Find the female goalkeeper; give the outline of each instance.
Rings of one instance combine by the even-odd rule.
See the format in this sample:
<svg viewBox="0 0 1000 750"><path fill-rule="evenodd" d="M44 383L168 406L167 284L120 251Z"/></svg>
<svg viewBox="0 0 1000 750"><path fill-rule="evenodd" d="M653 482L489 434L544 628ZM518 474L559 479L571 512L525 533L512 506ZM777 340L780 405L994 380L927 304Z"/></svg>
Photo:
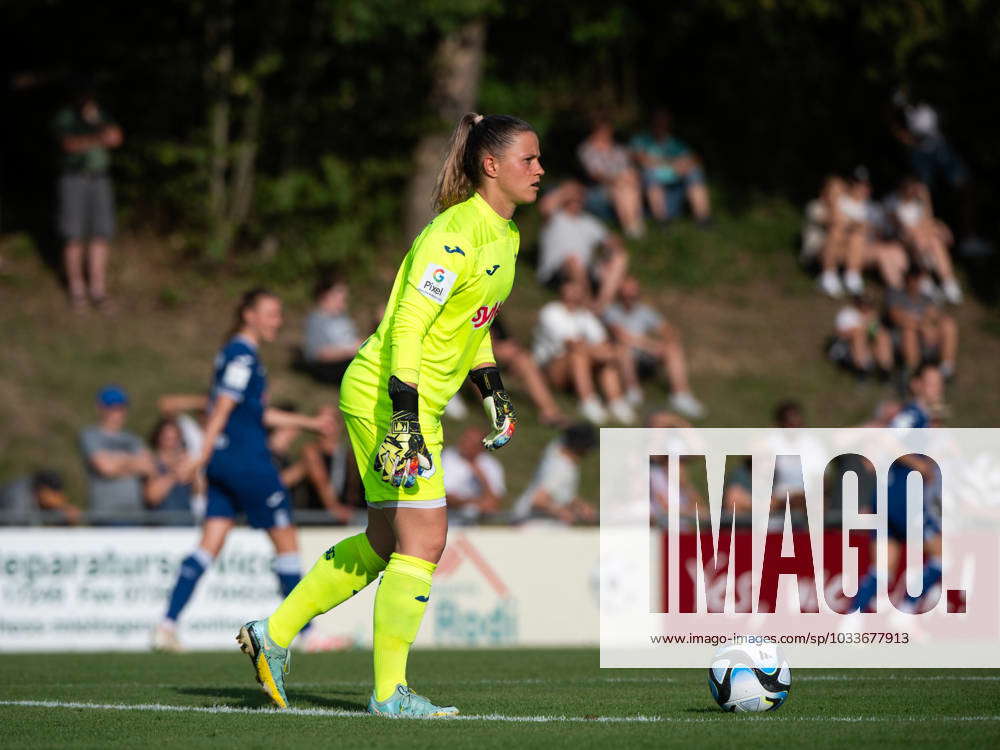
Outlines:
<svg viewBox="0 0 1000 750"><path fill-rule="evenodd" d="M536 201L542 170L538 137L529 124L512 116L466 114L457 126L437 182L435 201L439 213L417 237L397 273L381 325L363 345L344 375L340 404L369 503L367 532L345 539L327 551L270 617L244 625L237 638L252 662L263 689L280 708L287 705L283 677L291 641L306 623L356 594L384 571L374 604L374 689L367 706L372 714L446 717L459 713L454 706L437 706L407 688L406 661L429 599L432 575L443 551L447 533L446 497L440 461L443 437L439 415L468 375L481 393L492 430L483 443L491 451L508 443L514 431L516 416L496 368L489 335L490 324L512 289L520 235L512 219L516 206Z"/></svg>

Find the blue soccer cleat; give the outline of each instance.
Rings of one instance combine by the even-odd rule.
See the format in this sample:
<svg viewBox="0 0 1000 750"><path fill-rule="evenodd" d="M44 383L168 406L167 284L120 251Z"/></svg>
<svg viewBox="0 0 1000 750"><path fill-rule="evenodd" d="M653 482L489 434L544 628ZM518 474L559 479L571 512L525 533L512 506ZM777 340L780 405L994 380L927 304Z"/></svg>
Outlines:
<svg viewBox="0 0 1000 750"><path fill-rule="evenodd" d="M288 703L284 686L284 675L289 671L290 659L290 650L279 646L270 639L267 633L267 619L245 623L236 638L243 652L248 655L254 668L257 681L274 704L280 708L288 708Z"/></svg>
<svg viewBox="0 0 1000 750"><path fill-rule="evenodd" d="M393 694L384 702L377 701L374 690L370 698L368 706L369 714L393 717L410 717L415 718L448 717L457 715L459 711L455 706L436 706L427 699L410 690L407 686L399 684Z"/></svg>

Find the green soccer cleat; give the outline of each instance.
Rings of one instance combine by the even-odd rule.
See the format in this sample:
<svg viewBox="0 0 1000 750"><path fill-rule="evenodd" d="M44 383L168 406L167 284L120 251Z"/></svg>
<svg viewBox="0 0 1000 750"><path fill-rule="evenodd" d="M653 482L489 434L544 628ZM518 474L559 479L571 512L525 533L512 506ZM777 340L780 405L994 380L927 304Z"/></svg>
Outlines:
<svg viewBox="0 0 1000 750"><path fill-rule="evenodd" d="M280 708L288 708L288 703L284 686L284 675L289 671L290 659L290 650L277 645L267 635L267 619L245 623L236 638L243 652L248 655L254 668L257 681L274 704Z"/></svg>
<svg viewBox="0 0 1000 750"><path fill-rule="evenodd" d="M407 686L399 684L393 694L384 702L377 701L374 690L370 698L368 706L369 713L380 716L425 718L436 717L448 717L457 715L459 711L455 706L436 706L427 699L410 690Z"/></svg>

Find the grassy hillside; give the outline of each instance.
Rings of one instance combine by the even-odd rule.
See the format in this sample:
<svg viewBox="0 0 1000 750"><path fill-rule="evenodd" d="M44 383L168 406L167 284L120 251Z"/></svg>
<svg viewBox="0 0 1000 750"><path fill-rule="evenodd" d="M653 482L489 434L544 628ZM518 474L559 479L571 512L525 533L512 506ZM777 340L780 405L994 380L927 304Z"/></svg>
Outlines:
<svg viewBox="0 0 1000 750"><path fill-rule="evenodd" d="M3 332L3 353L0 359L0 481L41 466L52 467L66 475L74 499L81 499L85 482L75 439L78 429L94 420L93 393L105 382L122 383L132 394L131 429L145 435L155 420L155 398L166 392L203 391L207 385L211 360L228 327L233 303L242 289L261 280L251 259L240 273L208 272L185 262L168 238L131 234L119 238L112 263L116 310L110 315L71 313L55 276L26 236L0 238L0 328ZM796 264L793 244L799 216L783 203L762 203L737 217L722 216L713 230L705 232L683 222L654 233L633 246L633 266L653 300L684 333L694 390L711 410L704 426L767 426L775 402L786 397L802 400L810 426L838 426L861 422L892 389L872 383L859 384L827 363L820 352L839 304L821 297ZM972 299L957 311L962 339L957 380L948 393L955 426L1000 426L1000 398L995 380L1000 361L1000 317ZM278 288L287 304L287 323L278 342L264 350L275 400L293 399L308 410L332 399L334 392L289 369L290 351L299 341L312 278ZM517 286L502 315L520 341L529 344L536 311L551 295L537 286L531 265L535 218L529 215L521 225L526 239ZM499 455L507 467L512 500L529 480L541 448L555 433L536 424L525 395L517 400L523 418L515 441ZM403 248L381 252L368 275L356 280L352 307L365 321L385 298ZM597 501L596 461L585 472L584 496ZM663 386L647 384L647 409L666 401ZM456 436L460 426L446 422L446 434ZM569 397L560 397L568 411L574 408ZM480 420L478 408L472 408L470 419Z"/></svg>

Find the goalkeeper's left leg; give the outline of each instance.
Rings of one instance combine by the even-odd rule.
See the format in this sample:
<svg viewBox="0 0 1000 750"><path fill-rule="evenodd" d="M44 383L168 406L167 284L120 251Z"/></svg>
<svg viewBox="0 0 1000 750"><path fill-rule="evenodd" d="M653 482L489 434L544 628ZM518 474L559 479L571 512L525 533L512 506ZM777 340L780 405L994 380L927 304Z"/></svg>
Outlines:
<svg viewBox="0 0 1000 750"><path fill-rule="evenodd" d="M298 633L313 617L328 611L359 592L375 579L386 566L386 562L374 549L367 533L361 533L340 542L325 552L268 619L268 634L278 646L287 648Z"/></svg>

